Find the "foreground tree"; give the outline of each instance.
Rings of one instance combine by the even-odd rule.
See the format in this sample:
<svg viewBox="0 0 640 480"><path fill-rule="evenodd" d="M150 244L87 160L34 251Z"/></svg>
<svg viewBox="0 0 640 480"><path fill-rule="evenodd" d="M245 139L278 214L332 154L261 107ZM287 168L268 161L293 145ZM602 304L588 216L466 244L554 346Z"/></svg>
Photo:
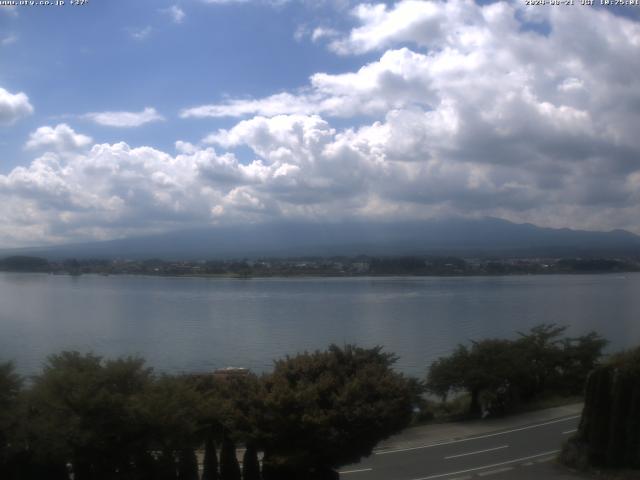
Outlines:
<svg viewBox="0 0 640 480"><path fill-rule="evenodd" d="M142 428L145 447L148 451L162 452L158 459L156 468L159 469L158 477L175 479L178 471L181 478L189 478L193 469L193 451L202 444L201 423L201 412L202 398L186 377L163 375L153 379L136 399L133 408L137 422Z"/></svg>
<svg viewBox="0 0 640 480"><path fill-rule="evenodd" d="M595 369L589 376L586 389L585 404L578 432L564 447L562 457L565 462L575 467L584 468L589 466L602 467L620 467L640 469L640 348L614 356L608 363Z"/></svg>
<svg viewBox="0 0 640 480"><path fill-rule="evenodd" d="M145 453L144 432L133 411L133 399L143 391L150 380L151 371L144 367L144 360L129 358L103 362L101 358L93 355L82 355L76 352L64 352L49 358L42 374L36 377L28 399L29 405L29 417L30 443L35 453L41 457L73 464L75 480L110 478L116 475L123 476L132 472L135 464L134 459Z"/></svg>
<svg viewBox="0 0 640 480"><path fill-rule="evenodd" d="M220 480L241 480L241 470L237 458L235 445L228 435L224 435L222 443L220 463Z"/></svg>
<svg viewBox="0 0 640 480"><path fill-rule="evenodd" d="M598 363L607 342L594 332L577 338L561 338L567 328L544 324L535 327L515 340L491 339L474 342L468 347L461 345L449 356L440 358L431 365L427 377L427 390L445 400L451 393L464 392L470 395L469 416L479 416L484 410L494 414L503 413L521 401L528 401L546 392L575 395L581 393L588 372Z"/></svg>
<svg viewBox="0 0 640 480"><path fill-rule="evenodd" d="M448 394L463 391L469 392L470 400L468 415L473 416L478 416L482 413L481 400L481 394L490 397L495 402L508 403L507 397L515 395L512 386L520 370L519 366L521 362L517 355L512 342L505 340L497 340L491 339L473 343L470 349L464 346L459 346L450 357L441 358L431 365L427 379L427 388L433 393L445 398Z"/></svg>
<svg viewBox="0 0 640 480"><path fill-rule="evenodd" d="M180 450L178 458L178 480L199 480L198 461L195 452L192 448L184 448Z"/></svg>
<svg viewBox="0 0 640 480"><path fill-rule="evenodd" d="M4 363L0 365L0 478L9 478L19 459L20 448L16 448L16 432L20 427L18 399L21 392L22 382L21 378L16 374L12 363Z"/></svg>
<svg viewBox="0 0 640 480"><path fill-rule="evenodd" d="M609 342L595 332L591 332L587 334L576 338L563 339L560 383L559 387L569 394L579 394L584 392L585 384L587 378L590 372L599 365L603 350Z"/></svg>
<svg viewBox="0 0 640 480"><path fill-rule="evenodd" d="M205 443L205 448L203 464L202 480L219 480L218 463L215 444L211 430L206 436Z"/></svg>
<svg viewBox="0 0 640 480"><path fill-rule="evenodd" d="M262 443L265 452L263 460L263 479L270 480L336 478L335 468L356 461L370 454L377 443L407 426L410 422L415 391L411 382L391 368L396 359L392 354L383 353L381 347L366 349L348 345L343 348L333 345L327 351L302 354L276 361L273 373L265 378L265 416L261 419Z"/></svg>
<svg viewBox="0 0 640 480"><path fill-rule="evenodd" d="M246 444L246 449L243 458L243 463L242 476L243 480L260 480L260 467L256 448L252 443Z"/></svg>

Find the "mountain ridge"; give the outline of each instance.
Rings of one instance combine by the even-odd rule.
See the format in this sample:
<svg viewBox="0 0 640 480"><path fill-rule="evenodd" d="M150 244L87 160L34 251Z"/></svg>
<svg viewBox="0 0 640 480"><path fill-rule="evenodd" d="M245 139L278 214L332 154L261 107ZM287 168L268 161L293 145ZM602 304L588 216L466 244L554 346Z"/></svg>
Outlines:
<svg viewBox="0 0 640 480"><path fill-rule="evenodd" d="M0 250L0 256L21 254L57 258L126 258L131 259L154 258L178 260L273 257L364 255L403 255L450 254L469 256L564 256L640 255L640 237L626 230L616 229L608 232L542 227L529 223L520 224L493 217L486 217L481 219L452 218L422 221L314 223L295 221L216 227L206 227L112 240L29 248Z"/></svg>

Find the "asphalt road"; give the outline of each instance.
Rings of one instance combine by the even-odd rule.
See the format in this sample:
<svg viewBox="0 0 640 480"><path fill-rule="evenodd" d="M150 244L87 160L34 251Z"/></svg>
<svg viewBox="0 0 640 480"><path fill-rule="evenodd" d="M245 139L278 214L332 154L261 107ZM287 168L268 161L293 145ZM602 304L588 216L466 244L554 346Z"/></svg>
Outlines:
<svg viewBox="0 0 640 480"><path fill-rule="evenodd" d="M541 465L552 461L558 453L563 443L577 428L580 416L572 415L535 424L519 426L508 429L455 440L376 452L361 462L342 469L339 476L344 480L467 480L473 478L491 478L495 476L496 480L503 480L507 478L523 478L532 474L538 478L552 478L540 473ZM522 469L522 474L518 474L518 469Z"/></svg>

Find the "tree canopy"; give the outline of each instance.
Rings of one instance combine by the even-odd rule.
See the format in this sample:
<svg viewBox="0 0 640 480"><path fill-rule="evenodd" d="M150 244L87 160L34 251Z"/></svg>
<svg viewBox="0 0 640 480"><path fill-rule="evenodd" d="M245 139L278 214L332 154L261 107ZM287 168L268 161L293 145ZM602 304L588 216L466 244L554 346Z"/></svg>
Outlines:
<svg viewBox="0 0 640 480"><path fill-rule="evenodd" d="M640 469L640 347L614 356L606 363L593 370L588 377L583 413L577 433L564 446L561 458L572 467L584 468L591 467L607 467Z"/></svg>
<svg viewBox="0 0 640 480"><path fill-rule="evenodd" d="M277 361L273 373L265 378L265 415L262 426L265 461L271 466L281 466L304 473L316 469L333 468L356 461L370 453L378 442L407 426L411 417L414 394L411 381L391 369L396 359L392 354L384 353L381 347L366 349L348 345L343 348L333 345L328 350L302 354Z"/></svg>
<svg viewBox="0 0 640 480"><path fill-rule="evenodd" d="M470 398L469 415L480 415L484 402L486 411L501 413L522 400L528 401L547 391L565 394L581 394L588 373L597 365L607 341L594 332L575 338L562 337L567 328L547 323L531 328L529 332L519 334L519 338L513 340L499 339L490 339L474 342L468 347L460 344L451 355L440 358L430 366L427 377L427 387L430 392L443 398L458 392L469 392Z"/></svg>
<svg viewBox="0 0 640 480"><path fill-rule="evenodd" d="M25 388L10 364L0 365L0 478L27 480L46 477L55 480L69 480L68 464L76 480L96 480L121 478L129 480L197 478L194 450L207 446L207 478L241 478L234 445L246 445L247 478L259 478L257 451L262 451L268 467L284 480L288 471L295 478L312 479L319 471L332 475L332 469L370 454L377 442L409 424L417 383L391 370L396 357L378 347L371 349L331 346L328 350L302 354L276 361L273 373L260 377L253 375L220 379L210 375L157 375L139 358L104 359L96 355L65 352L49 357L40 374ZM221 446L219 472L215 448L216 443Z"/></svg>

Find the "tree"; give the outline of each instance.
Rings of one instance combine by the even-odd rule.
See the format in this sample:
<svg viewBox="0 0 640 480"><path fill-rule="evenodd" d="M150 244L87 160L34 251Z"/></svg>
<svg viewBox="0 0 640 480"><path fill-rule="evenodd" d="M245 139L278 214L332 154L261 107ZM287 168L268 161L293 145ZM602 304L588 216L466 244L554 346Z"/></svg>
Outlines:
<svg viewBox="0 0 640 480"><path fill-rule="evenodd" d="M178 458L178 471L177 480L199 480L198 463L195 451L191 448L184 448L180 450Z"/></svg>
<svg viewBox="0 0 640 480"><path fill-rule="evenodd" d="M140 395L150 380L151 372L141 359L129 358L103 362L101 358L90 354L82 355L77 352L65 352L49 357L42 374L36 377L29 396L29 413L30 443L36 453L42 457L72 463L76 480L106 478L118 474L122 475L134 469L134 458L145 451L144 433L133 411L134 398Z"/></svg>
<svg viewBox="0 0 640 480"><path fill-rule="evenodd" d="M427 377L427 390L444 399L450 394L466 390L470 396L469 415L476 416L481 413L483 402L488 413L502 413L521 400L528 401L545 392L576 394L580 392L587 374L597 363L607 342L594 332L577 338L560 338L567 328L550 324L543 324L533 328L516 340L490 339L472 342L470 348L460 344L450 356L440 358L430 366Z"/></svg>
<svg viewBox="0 0 640 480"><path fill-rule="evenodd" d="M516 342L516 347L526 364L526 370L522 373L525 378L521 379L521 390L525 398L529 399L544 391L548 385L557 386L560 375L560 368L563 360L562 341L560 337L566 330L567 326L559 326L552 324L542 324L532 328L527 334L518 332L521 338Z"/></svg>
<svg viewBox="0 0 640 480"><path fill-rule="evenodd" d="M466 371L470 363L469 356L469 350L464 345L459 345L449 357L441 357L431 364L428 372L426 385L429 392L441 398L444 403L450 394L461 390L465 390L466 386L462 372Z"/></svg>
<svg viewBox="0 0 640 480"><path fill-rule="evenodd" d="M252 443L246 444L246 449L243 458L243 463L242 476L243 480L260 480L260 467L256 448Z"/></svg>
<svg viewBox="0 0 640 480"><path fill-rule="evenodd" d="M23 272L46 272L49 268L49 264L47 260L39 257L19 256L13 256L0 260L0 270Z"/></svg>
<svg viewBox="0 0 640 480"><path fill-rule="evenodd" d="M21 393L22 385L22 379L15 373L13 364L9 362L0 364L0 478L9 477L11 464L15 463L19 450L15 448L15 443L16 430L20 427L19 422L19 415L18 400Z"/></svg>
<svg viewBox="0 0 640 480"><path fill-rule="evenodd" d="M143 429L143 438L147 450L162 452L158 464L162 478L176 478L176 470L178 466L175 461L176 455L182 462L181 467L190 468L188 463L193 460L188 452L200 446L203 440L201 420L202 416L202 398L187 377L163 375L153 379L136 399L133 408L138 423Z"/></svg>
<svg viewBox="0 0 640 480"><path fill-rule="evenodd" d="M570 394L579 394L583 392L585 387L585 383L590 372L599 365L603 350L609 342L595 332L589 332L588 334L575 338L564 339L562 344L563 356L561 364L561 385L566 392Z"/></svg>
<svg viewBox="0 0 640 480"><path fill-rule="evenodd" d="M241 480L241 473L236 454L236 449L234 444L227 434L223 436L220 463L220 480Z"/></svg>
<svg viewBox="0 0 640 480"><path fill-rule="evenodd" d="M265 378L265 416L261 420L262 439L261 443L264 448L263 478L283 478L308 479L334 477L333 469L357 461L370 454L377 443L407 426L411 419L414 390L410 382L402 375L391 370L396 357L382 351L381 347L365 349L347 345L343 348L333 345L328 350L302 354L276 361L273 373Z"/></svg>
<svg viewBox="0 0 640 480"><path fill-rule="evenodd" d="M156 467L156 471L155 478L158 480L177 480L177 467L174 455L172 451L165 449L160 454L157 460Z"/></svg>
<svg viewBox="0 0 640 480"><path fill-rule="evenodd" d="M481 394L491 399L492 407L496 408L496 403L500 403L500 409L506 408L506 404L515 393L513 388L518 374L523 370L519 368L520 363L512 342L506 340L490 339L472 343L470 350L460 344L451 356L438 359L430 368L427 378L427 387L429 391L442 397L462 390L468 392L471 398L468 412L470 416L478 416L482 413Z"/></svg>
<svg viewBox="0 0 640 480"><path fill-rule="evenodd" d="M619 467L640 469L640 347L636 349L613 356L610 361L592 371L588 378L583 412L577 434L563 447L562 459L574 467Z"/></svg>
<svg viewBox="0 0 640 480"><path fill-rule="evenodd" d="M203 464L203 469L202 480L219 480L218 463L215 444L212 433L210 433L206 436L205 443L205 450Z"/></svg>

